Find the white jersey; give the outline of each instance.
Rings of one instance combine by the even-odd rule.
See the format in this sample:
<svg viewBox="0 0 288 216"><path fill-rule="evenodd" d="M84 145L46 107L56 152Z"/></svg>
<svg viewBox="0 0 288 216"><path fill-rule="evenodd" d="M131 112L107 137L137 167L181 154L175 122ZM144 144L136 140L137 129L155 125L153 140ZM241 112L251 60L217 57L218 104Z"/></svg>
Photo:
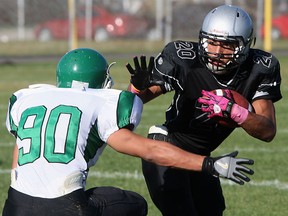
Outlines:
<svg viewBox="0 0 288 216"><path fill-rule="evenodd" d="M16 141L19 151L18 164L16 169L15 176L11 183L11 187L21 192L32 196L46 198L53 198L58 197L85 186L87 176L88 168L95 164L106 145L105 143L110 135L121 128L131 126L137 127L140 121L143 105L141 99L130 92L110 89L86 89L86 90L66 88L52 88L48 86L38 87L34 88L29 88L20 90L14 93L10 99L10 103L6 123L7 129L16 137Z"/></svg>

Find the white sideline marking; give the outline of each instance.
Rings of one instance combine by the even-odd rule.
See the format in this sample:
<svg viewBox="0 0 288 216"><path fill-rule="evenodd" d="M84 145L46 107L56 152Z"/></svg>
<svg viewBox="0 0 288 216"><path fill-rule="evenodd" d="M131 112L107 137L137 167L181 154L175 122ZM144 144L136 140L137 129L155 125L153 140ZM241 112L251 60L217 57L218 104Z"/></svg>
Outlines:
<svg viewBox="0 0 288 216"><path fill-rule="evenodd" d="M245 183L247 184L259 187L273 187L280 190L288 190L288 183L284 182L281 182L277 179L273 179L275 180L267 181L250 181L249 183ZM231 181L226 179L221 179L221 184L224 185L234 185L236 184Z"/></svg>
<svg viewBox="0 0 288 216"><path fill-rule="evenodd" d="M239 151L240 153L247 152L255 152L259 153L260 152L271 153L275 153L279 152L281 153L288 152L288 147L276 148L278 149L274 148L265 147L257 148L252 148L254 147L249 148L245 148L238 146L234 146L233 149ZM229 150L230 151L231 149L226 148L222 148L221 151L225 151Z"/></svg>
<svg viewBox="0 0 288 216"><path fill-rule="evenodd" d="M144 179L143 174L136 170L133 172L101 172L95 171L89 172L88 177L89 179L89 176L97 177L102 178L108 178L113 179L120 178L131 179L140 180Z"/></svg>
<svg viewBox="0 0 288 216"><path fill-rule="evenodd" d="M138 180L142 180L144 179L143 174L136 170L133 172L104 172L90 171L88 177L91 176L101 178L115 179L119 178L130 179ZM288 190L288 183L286 182L282 182L277 179L273 179L275 180L265 181L267 180L261 181L252 181L246 184L252 185L258 187L271 187L275 188L279 190ZM234 186L237 185L233 182L229 180L225 179L221 179L221 184ZM0 170L0 174L5 174L10 175L10 170L6 169L7 170Z"/></svg>

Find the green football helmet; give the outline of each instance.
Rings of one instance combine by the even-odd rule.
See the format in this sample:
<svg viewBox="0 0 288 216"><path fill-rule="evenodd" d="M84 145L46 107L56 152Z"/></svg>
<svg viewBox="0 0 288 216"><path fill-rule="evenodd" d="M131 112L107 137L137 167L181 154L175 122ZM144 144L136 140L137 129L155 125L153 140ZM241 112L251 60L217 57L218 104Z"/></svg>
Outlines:
<svg viewBox="0 0 288 216"><path fill-rule="evenodd" d="M108 66L106 59L98 52L92 49L86 48L79 48L68 52L62 57L58 63L56 72L57 82L57 87L64 88L73 88L75 87L100 89L103 88L111 88L113 84L112 78L110 75L109 70L112 64Z"/></svg>

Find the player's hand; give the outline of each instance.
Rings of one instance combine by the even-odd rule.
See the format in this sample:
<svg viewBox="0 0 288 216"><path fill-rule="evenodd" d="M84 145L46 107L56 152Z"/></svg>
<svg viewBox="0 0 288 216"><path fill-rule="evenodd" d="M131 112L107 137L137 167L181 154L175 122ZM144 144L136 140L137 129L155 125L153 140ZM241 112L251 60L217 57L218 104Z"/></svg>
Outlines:
<svg viewBox="0 0 288 216"><path fill-rule="evenodd" d="M142 55L140 58L141 64L139 64L139 61L137 56L133 58L134 64L135 69L133 69L131 65L128 63L127 62L126 67L129 72L131 76L130 82L135 88L141 91L149 87L150 77L151 76L154 65L154 57L151 56L147 68L146 57L147 56Z"/></svg>
<svg viewBox="0 0 288 216"><path fill-rule="evenodd" d="M235 157L238 155L238 152L236 151L229 154L223 156L212 158L214 157L206 157L203 162L202 169L202 171L208 173L217 177L220 177L229 179L238 184L243 185L245 181L246 182L250 182L250 178L246 176L248 175L247 174L251 175L255 174L253 170L245 166L246 165L253 165L254 161L252 159L238 158Z"/></svg>
<svg viewBox="0 0 288 216"><path fill-rule="evenodd" d="M232 96L231 91L226 89L225 91L224 89L225 94L223 96L219 96L210 91L208 91L202 90L202 97L198 98L198 102L202 104L201 108L203 112L207 112L209 114L208 117L211 118L217 116L221 117L230 118L231 114L232 107L235 103Z"/></svg>

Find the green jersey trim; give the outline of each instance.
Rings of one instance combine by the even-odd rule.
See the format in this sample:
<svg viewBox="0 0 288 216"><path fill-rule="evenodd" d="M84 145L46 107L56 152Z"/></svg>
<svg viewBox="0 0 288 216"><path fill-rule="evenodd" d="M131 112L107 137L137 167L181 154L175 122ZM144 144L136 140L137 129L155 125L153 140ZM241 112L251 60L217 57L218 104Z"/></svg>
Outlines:
<svg viewBox="0 0 288 216"><path fill-rule="evenodd" d="M119 98L117 108L117 124L119 128L122 128L130 124L130 119L133 107L135 95L133 93L126 91L122 91L119 96Z"/></svg>
<svg viewBox="0 0 288 216"><path fill-rule="evenodd" d="M94 125L92 126L88 136L87 143L87 145L84 152L84 157L86 162L87 162L95 156L99 148L101 148L105 142L101 140L97 129L97 118L96 121Z"/></svg>
<svg viewBox="0 0 288 216"><path fill-rule="evenodd" d="M13 120L12 116L11 115L11 111L13 106L17 100L17 98L14 94L10 97L9 104L9 119L10 127L10 131L16 138L17 134L17 127Z"/></svg>

